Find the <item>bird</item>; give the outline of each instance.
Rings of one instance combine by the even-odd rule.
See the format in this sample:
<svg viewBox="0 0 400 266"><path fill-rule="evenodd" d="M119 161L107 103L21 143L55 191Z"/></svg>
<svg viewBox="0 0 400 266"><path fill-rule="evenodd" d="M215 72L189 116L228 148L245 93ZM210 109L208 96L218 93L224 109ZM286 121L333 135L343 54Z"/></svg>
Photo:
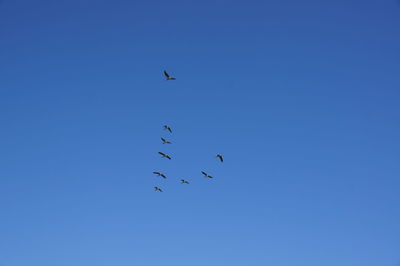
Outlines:
<svg viewBox="0 0 400 266"><path fill-rule="evenodd" d="M163 138L161 138L161 139L163 143L161 144L171 144L171 142Z"/></svg>
<svg viewBox="0 0 400 266"><path fill-rule="evenodd" d="M153 172L153 174L154 174L165 179L166 177L163 173L157 172Z"/></svg>
<svg viewBox="0 0 400 266"><path fill-rule="evenodd" d="M182 179L180 180L182 184L188 184L190 183L186 180Z"/></svg>
<svg viewBox="0 0 400 266"><path fill-rule="evenodd" d="M163 157L168 159L171 160L171 157L164 153L160 152L158 152L159 154L163 156Z"/></svg>
<svg viewBox="0 0 400 266"><path fill-rule="evenodd" d="M154 187L155 192L156 191L163 192L163 190L162 189L158 187Z"/></svg>
<svg viewBox="0 0 400 266"><path fill-rule="evenodd" d="M164 130L168 130L171 134L172 132L171 126L170 128L168 125L164 125L163 128Z"/></svg>
<svg viewBox="0 0 400 266"><path fill-rule="evenodd" d="M222 163L224 160L221 154L217 154L216 157L219 158Z"/></svg>
<svg viewBox="0 0 400 266"><path fill-rule="evenodd" d="M204 176L204 177L209 178L214 178L212 176L203 171L201 171Z"/></svg>
<svg viewBox="0 0 400 266"><path fill-rule="evenodd" d="M163 72L165 77L167 81L170 80L175 80L177 79L171 76L164 70L164 72Z"/></svg>

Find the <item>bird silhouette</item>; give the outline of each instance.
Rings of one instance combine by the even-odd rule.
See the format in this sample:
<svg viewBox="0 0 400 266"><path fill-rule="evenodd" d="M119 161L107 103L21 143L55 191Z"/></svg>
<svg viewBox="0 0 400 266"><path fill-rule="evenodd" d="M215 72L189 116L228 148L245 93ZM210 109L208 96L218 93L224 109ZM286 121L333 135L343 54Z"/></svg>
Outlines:
<svg viewBox="0 0 400 266"><path fill-rule="evenodd" d="M200 172L205 176L203 177L210 178L214 178L212 176L203 171Z"/></svg>
<svg viewBox="0 0 400 266"><path fill-rule="evenodd" d="M171 134L172 132L171 126L170 128L168 125L164 125L163 128L164 130L168 130Z"/></svg>
<svg viewBox="0 0 400 266"><path fill-rule="evenodd" d="M157 172L153 172L153 174L154 174L165 179L166 178L167 178L163 173Z"/></svg>
<svg viewBox="0 0 400 266"><path fill-rule="evenodd" d="M161 139L163 143L161 144L171 144L171 142L163 138L161 138Z"/></svg>
<svg viewBox="0 0 400 266"><path fill-rule="evenodd" d="M222 155L221 154L217 154L216 157L220 159L221 162L225 161L224 160Z"/></svg>
<svg viewBox="0 0 400 266"><path fill-rule="evenodd" d="M159 154L163 156L163 157L168 159L171 160L171 157L168 155L162 152L158 152Z"/></svg>
<svg viewBox="0 0 400 266"><path fill-rule="evenodd" d="M190 183L186 180L182 179L180 180L182 184L188 184Z"/></svg>
<svg viewBox="0 0 400 266"><path fill-rule="evenodd" d="M156 191L163 192L163 190L162 189L158 187L154 187L155 192Z"/></svg>
<svg viewBox="0 0 400 266"><path fill-rule="evenodd" d="M167 81L170 80L175 80L177 79L171 76L164 70L164 72L163 72L165 77Z"/></svg>

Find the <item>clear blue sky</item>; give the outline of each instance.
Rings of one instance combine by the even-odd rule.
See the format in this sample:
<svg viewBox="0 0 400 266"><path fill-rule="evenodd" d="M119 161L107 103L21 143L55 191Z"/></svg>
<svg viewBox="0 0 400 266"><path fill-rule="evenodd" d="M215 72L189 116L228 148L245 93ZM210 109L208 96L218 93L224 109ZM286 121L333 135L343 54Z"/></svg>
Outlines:
<svg viewBox="0 0 400 266"><path fill-rule="evenodd" d="M0 266L140 266L244 266L399 266L400 260L400 2L396 0L292 0L238 1L216 0L195 1L62 0L2 0L0 7ZM160 137L169 135L161 127L167 123L175 130L168 138L175 143L167 147L161 144ZM169 83L161 77L164 69L178 78ZM169 176L166 180L155 177L152 171L163 171ZM157 151L164 151L174 158L170 161L161 159ZM212 181L201 177L202 170L216 176ZM221 152L227 161L221 165L214 156ZM179 185L180 178L190 179L191 185ZM163 188L163 194L152 191L155 184Z"/></svg>

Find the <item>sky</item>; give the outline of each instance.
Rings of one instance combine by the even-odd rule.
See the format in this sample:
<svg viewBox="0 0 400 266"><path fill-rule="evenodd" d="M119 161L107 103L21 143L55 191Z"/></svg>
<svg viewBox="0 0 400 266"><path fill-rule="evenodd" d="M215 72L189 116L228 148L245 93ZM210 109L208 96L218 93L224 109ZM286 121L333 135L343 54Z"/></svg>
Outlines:
<svg viewBox="0 0 400 266"><path fill-rule="evenodd" d="M396 0L262 0L234 1L220 0L189 1L67 0L2 0L0 6L0 266L133 266L268 265L283 266L400 266L400 106L400 2ZM176 77L176 81L164 81L163 69ZM164 172L168 178L164 179L152 175L153 171ZM172 156L170 161L159 157L159 150ZM171 145L161 145L160 136L171 140ZM215 159L216 153L224 154L224 164ZM203 178L201 171L210 172L214 179ZM161 128L166 124L172 127L172 135ZM191 181L189 185L178 183L181 178ZM163 188L162 194L153 190L154 185Z"/></svg>

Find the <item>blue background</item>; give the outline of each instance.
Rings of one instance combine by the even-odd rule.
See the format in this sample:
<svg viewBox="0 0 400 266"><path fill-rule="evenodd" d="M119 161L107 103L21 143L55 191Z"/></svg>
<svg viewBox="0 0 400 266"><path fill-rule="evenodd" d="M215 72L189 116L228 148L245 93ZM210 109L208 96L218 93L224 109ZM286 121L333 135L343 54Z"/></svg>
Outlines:
<svg viewBox="0 0 400 266"><path fill-rule="evenodd" d="M0 266L166 265L181 266L185 265L364 266L400 266L400 107L400 2L396 0L267 0L231 1L223 0L183 1L25 0L2 0L0 8ZM165 68L177 81L164 81L162 74ZM153 171L164 171L168 177L165 181L153 175ZM170 161L159 157L158 151L166 152L174 158ZM206 171L216 177L211 180L203 178L200 171ZM161 145L161 136L171 139L173 145ZM227 161L222 164L214 157L221 152ZM161 129L164 123L172 127L173 135ZM181 178L191 181L190 185L178 184ZM162 194L152 190L156 185L164 189Z"/></svg>

